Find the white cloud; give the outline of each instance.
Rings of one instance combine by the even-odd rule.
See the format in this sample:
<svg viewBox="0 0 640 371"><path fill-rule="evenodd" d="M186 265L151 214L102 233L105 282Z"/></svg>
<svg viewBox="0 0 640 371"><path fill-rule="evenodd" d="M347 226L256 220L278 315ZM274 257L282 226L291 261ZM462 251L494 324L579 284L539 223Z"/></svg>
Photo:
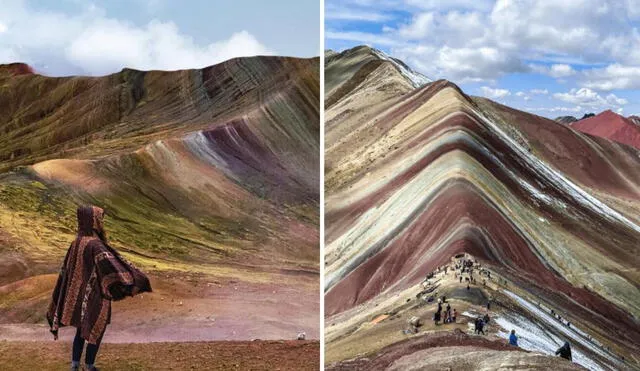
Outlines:
<svg viewBox="0 0 640 371"><path fill-rule="evenodd" d="M570 65L566 64L555 64L551 66L550 75L551 76L555 78L566 77L568 77L576 74L576 71Z"/></svg>
<svg viewBox="0 0 640 371"><path fill-rule="evenodd" d="M540 95L547 95L549 93L547 89L531 89L530 92L531 94Z"/></svg>
<svg viewBox="0 0 640 371"><path fill-rule="evenodd" d="M0 33L3 33L7 31L7 26L1 22L0 23Z"/></svg>
<svg viewBox="0 0 640 371"><path fill-rule="evenodd" d="M600 108L613 106L614 107L618 107L629 103L625 98L620 98L613 94L610 94L604 97L589 88L585 88L575 89L575 88L566 93L557 93L553 94L553 98L567 102L593 108Z"/></svg>
<svg viewBox="0 0 640 371"><path fill-rule="evenodd" d="M325 13L325 19L342 20L362 21L375 22L384 21L382 20L390 19L390 16L381 13L371 12L354 12L350 11L346 12L330 11Z"/></svg>
<svg viewBox="0 0 640 371"><path fill-rule="evenodd" d="M381 12L369 9L365 9L351 6L345 6L328 3L325 6L325 19L330 20L364 21L371 22L379 22L389 20L393 18L389 13Z"/></svg>
<svg viewBox="0 0 640 371"><path fill-rule="evenodd" d="M581 85L588 88L608 91L616 89L640 89L640 67L632 66L625 66L617 63L609 65L603 68L584 70Z"/></svg>
<svg viewBox="0 0 640 371"><path fill-rule="evenodd" d="M552 113L576 113L583 112L584 108L578 105L579 106L569 107L563 106L547 107L525 108L529 111L535 112L536 111L544 111Z"/></svg>
<svg viewBox="0 0 640 371"><path fill-rule="evenodd" d="M581 112L585 109L583 107L579 106L571 107L558 106L548 109L549 112L571 112L576 113Z"/></svg>
<svg viewBox="0 0 640 371"><path fill-rule="evenodd" d="M365 33L355 34L346 30L333 34L328 37L350 36L344 40L374 43L377 37L384 41L391 54L407 60L412 59L421 63L422 68L414 63L421 71L431 76L451 79L457 82L474 81L490 81L509 73L536 70L558 79L582 75L574 69L576 64L589 65L607 63L613 60L628 66L640 65L640 32L633 20L640 18L640 10L636 0L628 0L616 2L604 2L597 0L548 1L520 0L475 1L457 0L446 2L431 0L345 0L350 4L369 6L372 11L379 12L402 9L414 15L405 23L397 25L384 24L381 34ZM629 81L621 79L614 85L630 86ZM478 68L468 68L477 60ZM526 66L536 60L532 67ZM450 67L444 62L453 62Z"/></svg>
<svg viewBox="0 0 640 371"><path fill-rule="evenodd" d="M567 64L554 64L550 66L546 66L537 64L531 64L530 66L532 71L538 73L550 76L556 78L562 78L572 76L576 74L576 72L571 65Z"/></svg>
<svg viewBox="0 0 640 371"><path fill-rule="evenodd" d="M103 10L92 5L87 6L77 15L72 16L61 13L36 11L26 8L22 2L9 2L11 8L2 19L10 24L0 41L0 50L5 50L0 55L0 63L20 61L32 64L35 60L48 60L49 67L35 65L36 69L45 74L63 74L70 69L92 75L101 75L118 71L125 67L147 70L152 69L172 69L197 68L215 64L234 57L273 53L248 32L240 30L227 38L207 45L199 45L190 37L182 33L173 22L152 21L142 27L106 16Z"/></svg>
<svg viewBox="0 0 640 371"><path fill-rule="evenodd" d="M327 30L325 33L325 38L330 39L353 41L358 42L363 44L385 46L394 45L398 43L398 40L383 35L364 32L352 31L344 32Z"/></svg>
<svg viewBox="0 0 640 371"><path fill-rule="evenodd" d="M516 49L544 59L548 56L573 56L586 62L617 60L640 62L640 53L637 49L640 44L640 38L630 15L635 10L634 5L627 2L603 2L599 0L546 1L526 0L517 1L505 0L498 0L490 15L490 22L497 43L507 49Z"/></svg>
<svg viewBox="0 0 640 371"><path fill-rule="evenodd" d="M404 11L392 22L380 21L381 31L351 32L359 28L336 27L330 36L383 47L389 54L402 60L415 69L433 78L447 78L458 84L481 82L475 86L500 87L512 90L511 95L518 98L510 101L517 107L538 103L555 112L579 112L583 110L618 109L624 106L626 111L637 111L637 102L617 90L640 89L640 0L603 1L597 0L540 1L534 0L498 0L492 1L454 0L446 2L434 0L326 0L327 3L348 4L381 13ZM556 86L536 84L527 79L516 85L500 78L508 73L542 73L567 87L555 96Z"/></svg>
<svg viewBox="0 0 640 371"><path fill-rule="evenodd" d="M409 46L392 48L391 53L402 60L429 76L450 79L457 83L476 81L494 80L507 72L521 72L526 70L525 66L512 56L501 53L497 48L455 48L447 46L437 47L422 45L418 47Z"/></svg>
<svg viewBox="0 0 640 371"><path fill-rule="evenodd" d="M493 99L500 99L510 95L511 94L509 90L496 88L496 89L485 86L482 86L480 89L483 95L486 97Z"/></svg>
<svg viewBox="0 0 640 371"><path fill-rule="evenodd" d="M425 42L453 48L466 47L476 44L480 46L487 46L484 39L486 27L482 13L469 11L463 11L454 10L444 13L440 10L434 11L416 13L412 18L409 23L401 24L395 29L389 29L392 33L396 33L404 40L420 40L421 43Z"/></svg>
<svg viewBox="0 0 640 371"><path fill-rule="evenodd" d="M445 2L439 0L405 0L405 3L408 5L417 7L423 9L436 9L440 10L447 9L468 9L483 10L487 11L491 9L492 5L492 0L449 0Z"/></svg>
<svg viewBox="0 0 640 371"><path fill-rule="evenodd" d="M411 23L401 26L398 31L399 35L407 39L414 40L418 40L433 32L436 26L435 21L437 14L430 12L425 13L421 13L414 17Z"/></svg>

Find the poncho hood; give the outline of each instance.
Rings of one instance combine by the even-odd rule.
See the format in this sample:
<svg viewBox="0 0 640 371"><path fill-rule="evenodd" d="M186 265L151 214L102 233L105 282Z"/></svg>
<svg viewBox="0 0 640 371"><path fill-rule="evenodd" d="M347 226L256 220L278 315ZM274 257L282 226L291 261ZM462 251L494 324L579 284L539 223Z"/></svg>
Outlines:
<svg viewBox="0 0 640 371"><path fill-rule="evenodd" d="M95 235L99 237L102 236L106 236L104 228L104 211L102 208L95 206L80 206L77 210L78 236L90 236Z"/></svg>

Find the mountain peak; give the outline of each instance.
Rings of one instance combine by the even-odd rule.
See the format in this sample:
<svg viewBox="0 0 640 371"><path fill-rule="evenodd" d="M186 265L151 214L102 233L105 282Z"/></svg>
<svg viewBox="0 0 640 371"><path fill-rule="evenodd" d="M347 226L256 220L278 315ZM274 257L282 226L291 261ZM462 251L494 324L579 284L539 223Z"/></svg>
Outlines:
<svg viewBox="0 0 640 371"><path fill-rule="evenodd" d="M410 68L407 64L400 60L396 58L392 57L388 55L382 51L374 48L369 48L372 53L381 60L385 60L391 62L399 71L399 72L409 80L415 88L418 88L432 82L433 80L422 74Z"/></svg>
<svg viewBox="0 0 640 371"><path fill-rule="evenodd" d="M640 149L640 129L632 120L610 110L605 110L597 115L580 120L569 125L579 131L595 136L601 137Z"/></svg>
<svg viewBox="0 0 640 371"><path fill-rule="evenodd" d="M22 75L35 74L34 69L26 63L22 63L16 62L18 63L0 64L0 76L15 76Z"/></svg>
<svg viewBox="0 0 640 371"><path fill-rule="evenodd" d="M599 122L609 122L612 120L620 121L623 122L627 121L627 118L609 109L608 109L601 112L594 116L588 117L580 121L592 120L596 120Z"/></svg>
<svg viewBox="0 0 640 371"><path fill-rule="evenodd" d="M574 122L578 121L578 119L576 117L572 116L568 115L570 116L560 116L554 119L554 121L555 121L562 124L568 125Z"/></svg>
<svg viewBox="0 0 640 371"><path fill-rule="evenodd" d="M344 51L338 54L331 54L330 56L332 57L340 55L345 56L357 54L359 53L371 55L380 60L391 63L408 81L414 88L418 88L432 82L433 80L419 72L414 70L401 60L390 56L383 51L367 45L360 45Z"/></svg>

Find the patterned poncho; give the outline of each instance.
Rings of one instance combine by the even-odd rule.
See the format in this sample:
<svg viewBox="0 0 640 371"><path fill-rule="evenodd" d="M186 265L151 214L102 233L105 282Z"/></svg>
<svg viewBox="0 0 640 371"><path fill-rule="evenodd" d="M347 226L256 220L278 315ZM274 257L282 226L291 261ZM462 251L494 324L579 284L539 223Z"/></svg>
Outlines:
<svg viewBox="0 0 640 371"><path fill-rule="evenodd" d="M124 259L112 248L107 244L103 224L104 211L100 207L84 206L77 209L78 225L78 235L68 250L53 293L47 316L51 332L56 335L59 328L65 326L73 326L80 329L82 338L93 344L99 344L111 316L111 300L118 300L143 292L150 292L151 288L148 278L140 271Z"/></svg>

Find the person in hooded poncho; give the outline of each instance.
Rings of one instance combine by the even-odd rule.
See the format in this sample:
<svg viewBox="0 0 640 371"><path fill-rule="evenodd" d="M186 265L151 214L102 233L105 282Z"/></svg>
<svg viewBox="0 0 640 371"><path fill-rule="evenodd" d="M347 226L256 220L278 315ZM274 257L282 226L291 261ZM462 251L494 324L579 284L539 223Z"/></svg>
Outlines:
<svg viewBox="0 0 640 371"><path fill-rule="evenodd" d="M57 341L59 327L72 326L77 328L73 344L72 357L72 370L78 370L85 341L88 343L85 358L87 370L96 370L94 364L100 343L111 318L111 301L118 300L144 292L151 292L150 280L140 271L121 257L117 251L108 245L103 224L104 210L95 206L82 206L77 209L78 234L68 250L61 269L47 314L50 330Z"/></svg>

